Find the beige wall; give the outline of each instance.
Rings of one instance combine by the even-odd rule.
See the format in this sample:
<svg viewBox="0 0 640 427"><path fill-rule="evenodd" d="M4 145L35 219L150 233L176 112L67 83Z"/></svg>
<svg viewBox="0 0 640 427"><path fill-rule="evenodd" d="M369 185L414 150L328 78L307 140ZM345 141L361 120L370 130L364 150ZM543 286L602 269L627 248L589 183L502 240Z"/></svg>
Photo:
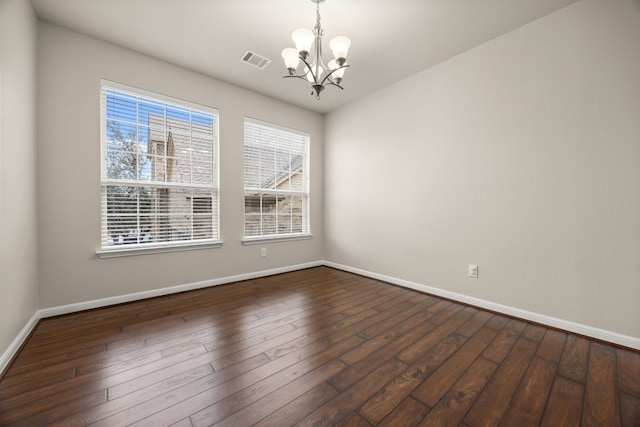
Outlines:
<svg viewBox="0 0 640 427"><path fill-rule="evenodd" d="M41 309L202 281L316 261L323 259L323 139L322 116L294 107L145 56L45 23L39 23L38 66L39 187L40 263L41 282L40 293ZM222 248L107 259L98 259L95 254L100 245L100 159L99 84L101 78L165 95L217 108L220 114L220 132L221 234L224 244ZM311 224L313 239L243 247L243 122L245 116L308 132L311 136ZM268 257L260 257L260 247L268 247Z"/></svg>
<svg viewBox="0 0 640 427"><path fill-rule="evenodd" d="M0 0L0 356L11 344L38 309L37 232L36 209L36 129L33 122L36 113L36 19L29 2L21 0Z"/></svg>
<svg viewBox="0 0 640 427"><path fill-rule="evenodd" d="M625 335L640 338L640 6L638 0L583 0L407 79L326 116L325 201L326 250L329 261ZM467 277L467 264L479 264L479 279Z"/></svg>

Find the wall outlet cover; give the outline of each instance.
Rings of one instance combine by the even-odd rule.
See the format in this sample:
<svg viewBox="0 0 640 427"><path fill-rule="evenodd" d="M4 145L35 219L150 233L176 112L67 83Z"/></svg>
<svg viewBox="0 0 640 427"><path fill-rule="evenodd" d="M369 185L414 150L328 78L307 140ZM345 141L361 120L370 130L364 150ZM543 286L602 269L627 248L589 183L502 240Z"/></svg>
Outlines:
<svg viewBox="0 0 640 427"><path fill-rule="evenodd" d="M473 278L477 278L478 276L478 265L473 265L469 264L468 267L468 276Z"/></svg>

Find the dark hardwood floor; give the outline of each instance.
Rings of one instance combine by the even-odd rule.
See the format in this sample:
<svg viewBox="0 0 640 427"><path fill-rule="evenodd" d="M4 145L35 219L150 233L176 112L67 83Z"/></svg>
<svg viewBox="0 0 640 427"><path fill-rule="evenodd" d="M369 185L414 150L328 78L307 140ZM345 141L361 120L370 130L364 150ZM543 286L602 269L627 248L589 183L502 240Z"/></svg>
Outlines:
<svg viewBox="0 0 640 427"><path fill-rule="evenodd" d="M321 267L42 320L0 382L0 425L23 426L153 426L312 426L557 426L640 426L640 353L518 320L326 267Z"/></svg>

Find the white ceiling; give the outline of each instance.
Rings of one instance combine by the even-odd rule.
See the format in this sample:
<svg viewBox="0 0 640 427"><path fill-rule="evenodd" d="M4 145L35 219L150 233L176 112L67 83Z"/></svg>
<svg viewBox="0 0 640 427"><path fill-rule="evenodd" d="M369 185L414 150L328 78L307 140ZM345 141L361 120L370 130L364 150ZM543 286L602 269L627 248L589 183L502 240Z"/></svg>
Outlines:
<svg viewBox="0 0 640 427"><path fill-rule="evenodd" d="M463 52L566 6L577 0L328 0L320 6L321 22L325 35L325 56L329 56L328 40L337 35L347 35L353 42L347 59L351 67L345 72L343 91L331 86L323 92L320 100L316 100L303 80L281 78L286 72L280 54L284 47L294 47L290 37L292 31L300 27L312 29L315 22L315 4L308 0L31 0L37 15L41 19L107 41L316 112L325 113ZM247 49L271 59L272 63L262 71L239 61Z"/></svg>

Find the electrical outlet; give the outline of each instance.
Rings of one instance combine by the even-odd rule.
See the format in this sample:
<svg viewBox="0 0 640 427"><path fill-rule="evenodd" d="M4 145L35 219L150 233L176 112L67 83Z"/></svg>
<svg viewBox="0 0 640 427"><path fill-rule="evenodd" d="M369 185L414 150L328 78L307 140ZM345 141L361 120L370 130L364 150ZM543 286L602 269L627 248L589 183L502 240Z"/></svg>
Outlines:
<svg viewBox="0 0 640 427"><path fill-rule="evenodd" d="M267 248L261 248L261 257L266 257L267 255Z"/></svg>
<svg viewBox="0 0 640 427"><path fill-rule="evenodd" d="M469 264L468 267L468 276L472 278L478 278L478 265L473 265Z"/></svg>

